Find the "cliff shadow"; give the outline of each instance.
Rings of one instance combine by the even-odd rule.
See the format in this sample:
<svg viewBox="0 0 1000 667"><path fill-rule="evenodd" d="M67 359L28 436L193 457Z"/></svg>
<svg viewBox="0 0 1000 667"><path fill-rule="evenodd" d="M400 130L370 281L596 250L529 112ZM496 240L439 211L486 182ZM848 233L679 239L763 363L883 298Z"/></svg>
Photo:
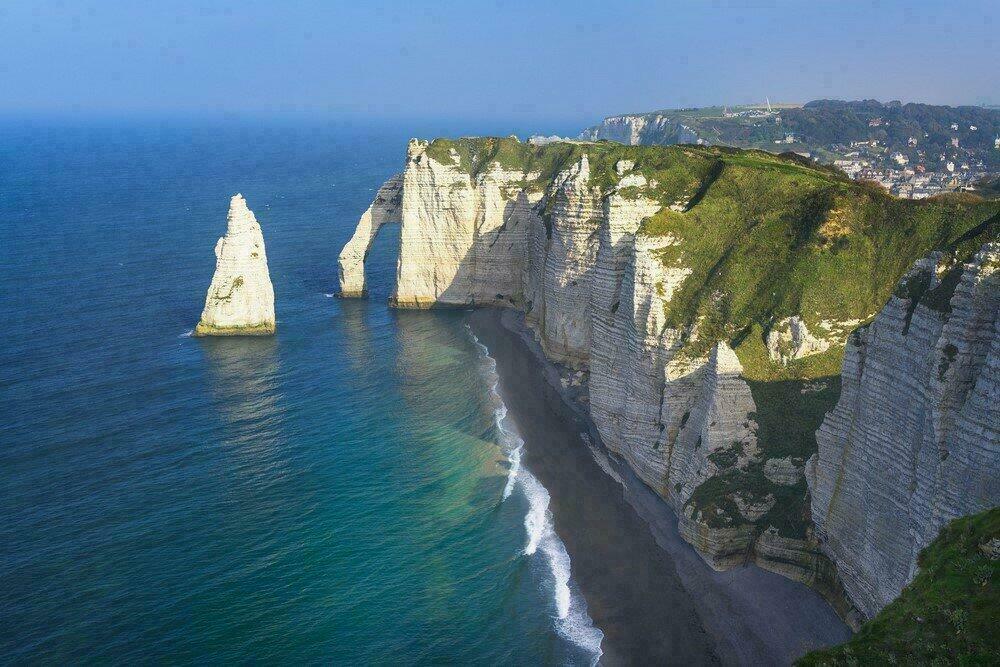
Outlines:
<svg viewBox="0 0 1000 667"><path fill-rule="evenodd" d="M414 272L415 265L409 265L406 273L397 261L397 283L392 295L393 303L404 308L432 308L486 305L513 305L522 303L524 293L523 274L531 249L529 242L532 225L536 224L540 233L544 224L526 191L520 190L514 200L505 201L500 224L483 231L484 221L481 212L471 219L450 221L458 229L471 228L471 237L459 237L452 245L468 244L464 250L451 250L446 243L426 241L423 248L414 248L424 254L411 260L423 264L421 272ZM405 288L412 293L399 293L399 278L403 278ZM441 235L441 229L431 230L435 235Z"/></svg>

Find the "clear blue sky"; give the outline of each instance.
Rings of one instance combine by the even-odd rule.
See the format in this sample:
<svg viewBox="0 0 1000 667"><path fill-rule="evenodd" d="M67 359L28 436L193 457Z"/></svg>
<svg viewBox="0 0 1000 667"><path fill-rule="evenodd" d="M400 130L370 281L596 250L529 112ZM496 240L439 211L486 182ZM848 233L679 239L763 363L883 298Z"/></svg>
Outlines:
<svg viewBox="0 0 1000 667"><path fill-rule="evenodd" d="M895 99L953 104L1000 103L999 2L928 1L802 2L766 1L664 2L420 1L402 2L259 0L1 0L0 5L0 113L45 113L265 114L286 112L414 117L536 117L594 120L609 114L669 107L760 101L804 101L822 97Z"/></svg>

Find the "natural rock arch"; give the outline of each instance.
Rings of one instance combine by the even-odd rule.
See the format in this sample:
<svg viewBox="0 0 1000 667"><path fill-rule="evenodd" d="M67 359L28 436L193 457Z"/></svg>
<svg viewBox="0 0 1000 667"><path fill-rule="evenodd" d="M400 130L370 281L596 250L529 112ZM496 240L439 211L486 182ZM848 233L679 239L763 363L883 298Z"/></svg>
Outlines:
<svg viewBox="0 0 1000 667"><path fill-rule="evenodd" d="M338 258L339 287L341 297L361 297L367 293L364 263L382 224L401 222L402 206L403 174L396 174L381 186L372 203L361 217L352 237L342 250Z"/></svg>

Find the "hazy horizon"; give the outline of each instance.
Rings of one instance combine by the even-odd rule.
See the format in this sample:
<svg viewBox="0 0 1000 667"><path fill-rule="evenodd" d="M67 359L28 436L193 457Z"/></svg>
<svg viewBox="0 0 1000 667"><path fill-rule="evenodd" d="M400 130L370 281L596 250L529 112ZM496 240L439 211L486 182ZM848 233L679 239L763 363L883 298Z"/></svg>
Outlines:
<svg viewBox="0 0 1000 667"><path fill-rule="evenodd" d="M989 56L995 45L992 3L905 3L896 1L803 5L786 2L715 2L709 5L666 7L658 3L574 3L561 9L517 1L475 6L449 1L422 8L400 3L365 4L309 1L290 6L258 0L210 3L182 0L167 7L127 3L121 0L14 0L0 7L0 25L6 37L0 48L0 113L4 116L126 115L249 118L270 116L385 119L545 119L582 126L616 114L670 108L761 102L802 103L819 98L897 100L932 104L971 105L999 104L1000 76Z"/></svg>

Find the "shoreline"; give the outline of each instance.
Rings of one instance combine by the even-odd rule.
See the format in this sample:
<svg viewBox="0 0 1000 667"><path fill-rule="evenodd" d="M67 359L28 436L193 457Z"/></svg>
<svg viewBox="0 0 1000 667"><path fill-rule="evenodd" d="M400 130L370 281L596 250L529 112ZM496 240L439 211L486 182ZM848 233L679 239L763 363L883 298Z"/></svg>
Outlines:
<svg viewBox="0 0 1000 667"><path fill-rule="evenodd" d="M593 623L605 633L603 664L670 663L705 664L789 664L808 651L846 641L852 634L830 605L813 589L752 564L721 572L714 571L678 533L676 514L625 465L604 447L587 411L562 384L559 367L547 359L518 310L489 308L476 310L468 316L468 323L496 360L501 392L525 443L523 462L550 492L555 528L570 554L573 577L585 597Z"/></svg>

